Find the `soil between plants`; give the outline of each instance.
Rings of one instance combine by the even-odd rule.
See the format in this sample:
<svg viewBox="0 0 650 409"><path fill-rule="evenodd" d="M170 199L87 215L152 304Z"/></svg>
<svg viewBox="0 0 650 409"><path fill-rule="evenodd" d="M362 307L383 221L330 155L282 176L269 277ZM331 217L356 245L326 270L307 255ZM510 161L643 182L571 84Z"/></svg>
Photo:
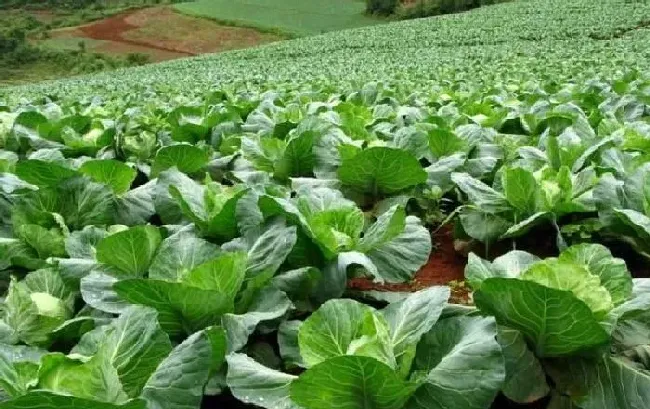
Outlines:
<svg viewBox="0 0 650 409"><path fill-rule="evenodd" d="M431 234L433 249L428 261L415 275L413 280L407 283L391 284L377 284L366 278L356 278L349 281L348 286L349 290L363 291L410 292L416 291L433 286L449 285L452 291L451 302L465 304L469 303L470 297L470 289L464 284L464 270L468 259L457 253L454 247L453 225L446 225Z"/></svg>

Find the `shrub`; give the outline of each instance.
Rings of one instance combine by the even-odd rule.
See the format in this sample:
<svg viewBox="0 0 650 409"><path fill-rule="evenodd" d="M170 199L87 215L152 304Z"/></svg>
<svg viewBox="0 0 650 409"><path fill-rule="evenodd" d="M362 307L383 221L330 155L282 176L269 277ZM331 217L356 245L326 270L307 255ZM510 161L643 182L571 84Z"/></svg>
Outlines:
<svg viewBox="0 0 650 409"><path fill-rule="evenodd" d="M417 0L416 4L407 6L402 4L396 9L395 14L401 19L408 19L455 13L462 12L483 6L506 2L511 0Z"/></svg>
<svg viewBox="0 0 650 409"><path fill-rule="evenodd" d="M388 15L394 14L400 0L366 0L366 10L369 14Z"/></svg>

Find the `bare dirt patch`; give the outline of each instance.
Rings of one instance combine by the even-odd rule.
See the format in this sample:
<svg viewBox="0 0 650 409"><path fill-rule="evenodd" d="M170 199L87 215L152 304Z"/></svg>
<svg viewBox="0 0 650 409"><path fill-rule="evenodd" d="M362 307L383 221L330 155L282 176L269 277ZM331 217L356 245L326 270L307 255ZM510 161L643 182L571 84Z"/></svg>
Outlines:
<svg viewBox="0 0 650 409"><path fill-rule="evenodd" d="M122 38L159 48L170 49L195 54L208 53L255 46L256 45L280 40L282 37L274 34L264 33L248 28L223 26L212 21L186 16L178 13L167 7L144 9L129 15L125 19L126 23L138 27L127 31L122 34Z"/></svg>
<svg viewBox="0 0 650 409"><path fill-rule="evenodd" d="M277 35L259 32L254 29L224 26L211 21L187 16L177 13L169 7L152 7L152 8L133 10L78 27L55 30L51 32L51 38L60 38L79 37L103 41L99 45L88 47L88 51L113 54L141 53L148 55L154 62L196 55L249 47L283 39Z"/></svg>
<svg viewBox="0 0 650 409"><path fill-rule="evenodd" d="M453 227L449 224L432 234L432 240L434 247L428 261L416 274L411 282L399 284L377 284L368 279L351 279L348 286L351 290L366 291L371 290L393 292L404 292L415 291L425 288L438 285L449 285L452 291L451 302L467 304L470 298L470 290L464 282L464 268L468 260L457 253L454 248Z"/></svg>

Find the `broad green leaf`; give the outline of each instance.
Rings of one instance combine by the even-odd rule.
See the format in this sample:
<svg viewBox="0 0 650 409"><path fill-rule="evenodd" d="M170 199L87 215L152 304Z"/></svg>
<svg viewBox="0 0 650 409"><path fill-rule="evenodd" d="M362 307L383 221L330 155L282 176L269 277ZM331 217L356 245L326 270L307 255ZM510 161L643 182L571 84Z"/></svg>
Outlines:
<svg viewBox="0 0 650 409"><path fill-rule="evenodd" d="M650 404L650 373L645 369L640 368L624 358L605 355L597 361L590 361L586 359L576 359L571 361L571 365L561 362L557 362L558 366L551 374L561 387L568 388L570 392L576 392L572 399L578 407L586 409L616 408L627 409L645 408ZM558 370L561 374L555 375Z"/></svg>
<svg viewBox="0 0 650 409"><path fill-rule="evenodd" d="M518 330L524 334L533 347L536 356L543 357L563 356L606 343L610 337L600 325L587 305L575 297L571 292L547 287L531 281L509 278L489 278L484 281L479 290L474 293L474 299L477 306L483 313L493 315L499 323Z"/></svg>
<svg viewBox="0 0 650 409"><path fill-rule="evenodd" d="M392 239L381 244L377 245L366 254L368 258L372 261L377 271L374 277L390 282L404 282L412 279L416 272L428 261L432 246L429 231L425 228L417 217L413 216L407 216L404 230Z"/></svg>
<svg viewBox="0 0 650 409"><path fill-rule="evenodd" d="M47 162L42 160L30 159L19 161L16 165L15 173L18 177L27 182L40 187L57 186L63 181L78 175L78 172L54 162Z"/></svg>
<svg viewBox="0 0 650 409"><path fill-rule="evenodd" d="M226 313L222 318L222 324L227 333L228 343L228 350L231 352L237 351L244 347L248 341L250 335L254 332L257 325L263 322L278 319L285 315L292 307L292 303L283 292L271 287L268 287L261 290L246 313L242 314L234 314Z"/></svg>
<svg viewBox="0 0 650 409"><path fill-rule="evenodd" d="M511 225L511 223L500 216L482 211L481 208L467 207L463 207L459 216L460 221L465 232L471 237L482 242L487 243L494 241L506 233Z"/></svg>
<svg viewBox="0 0 650 409"><path fill-rule="evenodd" d="M199 265L193 269L181 280L184 284L201 289L217 291L231 297L233 302L243 283L246 271L246 254L241 252L234 252L232 253L225 253L216 258Z"/></svg>
<svg viewBox="0 0 650 409"><path fill-rule="evenodd" d="M154 192L154 203L156 212L165 224L180 224L186 211L190 211L204 217L205 213L200 213L203 206L204 194L204 190L202 186L181 172L176 169L170 169L161 173L158 177ZM177 190L180 196L175 197L171 194ZM181 209L181 205L186 207Z"/></svg>
<svg viewBox="0 0 650 409"><path fill-rule="evenodd" d="M601 286L599 277L591 274L587 268L578 264L568 263L564 263L556 259L547 259L536 263L531 266L521 275L521 279L535 282L544 286L560 290L571 291L576 298L584 302L598 319L602 318L614 307L609 293L605 287Z"/></svg>
<svg viewBox="0 0 650 409"><path fill-rule="evenodd" d="M212 366L212 360L224 359L213 356L213 344L209 333L213 328L194 333L182 343L174 348L169 355L160 363L146 383L141 396L147 401L147 409L174 409L199 408L203 397L204 388L208 381Z"/></svg>
<svg viewBox="0 0 650 409"><path fill-rule="evenodd" d="M163 332L158 322L158 314L154 309L138 306L132 306L127 309L115 320L110 324L110 328L106 331L94 359L98 357L103 357L115 368L124 392L130 397L135 398L139 395L147 380L158 364L162 360L168 355L172 348L167 334Z"/></svg>
<svg viewBox="0 0 650 409"><path fill-rule="evenodd" d="M472 177L465 173L453 173L451 177L453 181L463 193L467 195L471 204L479 208L483 212L492 214L510 210L510 206L505 196L498 192L479 180Z"/></svg>
<svg viewBox="0 0 650 409"><path fill-rule="evenodd" d="M437 128L428 132L428 139L429 147L435 158L439 159L457 152L465 151L467 148L467 143L456 135L457 134L445 129Z"/></svg>
<svg viewBox="0 0 650 409"><path fill-rule="evenodd" d="M402 380L390 367L372 358L361 356L339 356L327 360L307 370L298 379L293 381L290 387L290 395L292 400L301 407L305 409L331 409L334 401L338 409L401 409L415 388L415 386Z"/></svg>
<svg viewBox="0 0 650 409"><path fill-rule="evenodd" d="M43 357L39 371L38 389L45 390L60 394L73 396L85 399L118 404L122 404L128 402L128 397L122 387L116 370L111 364L109 357L102 355L96 356L85 362L67 357L59 353L52 353Z"/></svg>
<svg viewBox="0 0 650 409"><path fill-rule="evenodd" d="M359 243L358 250L362 252L366 252L374 248L392 240L401 234L406 229L406 213L403 206L395 205L390 208L379 216L375 222L365 231L363 237Z"/></svg>
<svg viewBox="0 0 650 409"><path fill-rule="evenodd" d="M313 148L315 136L313 131L306 131L297 136L290 138L282 156L279 161L275 163L274 170L274 177L280 180L285 180L290 177L302 177L312 175L313 169L315 162L315 157L313 153Z"/></svg>
<svg viewBox="0 0 650 409"><path fill-rule="evenodd" d="M494 277L517 278L532 265L540 260L538 257L526 252L517 250L513 250L502 256L498 257L492 262L482 259L474 253L469 253L468 261L465 270L465 278L474 289L478 289L483 280Z"/></svg>
<svg viewBox="0 0 650 409"><path fill-rule="evenodd" d="M147 409L145 402L141 400L132 400L121 405L103 402L65 395L58 394L45 391L33 391L28 394L12 400L0 403L0 409L78 409L82 408L105 409Z"/></svg>
<svg viewBox="0 0 650 409"><path fill-rule="evenodd" d="M61 218L71 230L79 230L88 225L94 225L99 226L112 224L115 211L115 198L112 192L103 185L95 183L84 177L75 177L66 180L54 186L43 188L24 195L16 202L12 217L14 226L25 224L38 224L44 227L52 227L60 225Z"/></svg>
<svg viewBox="0 0 650 409"><path fill-rule="evenodd" d="M230 296L217 291L205 290L180 283L174 283L160 280L144 279L128 279L113 283L113 288L120 297L130 303L143 305L151 307L158 311L158 319L163 329L173 337L183 332L188 333L193 333L209 326L219 324L222 314L233 311L232 300Z"/></svg>
<svg viewBox="0 0 650 409"><path fill-rule="evenodd" d="M502 179L503 191L508 202L523 214L526 215L534 213L536 208L537 183L532 173L525 169L521 168L507 168L503 170Z"/></svg>
<svg viewBox="0 0 650 409"><path fill-rule="evenodd" d="M320 246L327 257L332 257L338 253L352 250L356 245L364 225L364 217L362 211L355 206L351 207L335 209L321 211L309 217L308 222L310 230L313 235L315 240Z"/></svg>
<svg viewBox="0 0 650 409"><path fill-rule="evenodd" d="M611 295L612 301L616 306L627 300L632 294L632 288L633 284L631 275L626 266L625 261L619 258L614 258L609 250L604 246L597 244L579 244L571 247L561 253L559 259L561 261L567 261L586 265L590 273L600 277L601 285L607 289Z"/></svg>
<svg viewBox="0 0 650 409"><path fill-rule="evenodd" d="M4 392L13 398L26 394L30 386L37 381L38 375L38 369L41 357L47 352L35 347L7 345L4 344L0 346L0 386Z"/></svg>
<svg viewBox="0 0 650 409"><path fill-rule="evenodd" d="M397 149L382 147L375 147L364 150L353 158L348 160L344 160L338 171L339 178L343 184L372 195L397 193L402 190L425 182L427 175L415 157L404 151Z"/></svg>
<svg viewBox="0 0 650 409"><path fill-rule="evenodd" d="M432 287L417 292L400 301L389 304L386 308L381 311L390 327L390 332L391 342L396 358L400 358L408 349L418 343L423 334L427 333L437 321L450 296L450 291L448 287Z"/></svg>
<svg viewBox="0 0 650 409"><path fill-rule="evenodd" d="M506 231L501 234L500 239L515 238L523 236L527 234L535 227L545 222L548 222L552 215L548 212L538 212L509 227Z"/></svg>
<svg viewBox="0 0 650 409"><path fill-rule="evenodd" d="M19 225L15 230L15 234L37 252L39 258L44 260L50 257L60 257L65 255L65 248L64 237L58 228L47 228L32 224Z"/></svg>
<svg viewBox="0 0 650 409"><path fill-rule="evenodd" d="M118 269L123 275L133 277L142 276L148 269L161 242L161 236L159 230L153 226L137 226L108 236L101 240L96 247L97 251L97 260Z"/></svg>
<svg viewBox="0 0 650 409"><path fill-rule="evenodd" d="M69 236L65 238L65 250L69 257L76 258L94 259L96 253L95 249L100 240L108 235L107 230L93 226L87 226L79 231L71 232Z"/></svg>
<svg viewBox="0 0 650 409"><path fill-rule="evenodd" d="M119 296L113 289L113 285L120 280L110 275L97 271L91 271L91 273L81 279L80 284L81 295L85 303L94 308L108 313L119 314L127 308L129 304L119 297Z"/></svg>
<svg viewBox="0 0 650 409"><path fill-rule="evenodd" d="M476 317L460 316L440 320L422 339L418 345L413 368L426 373L423 382L404 408L442 409L452 408L485 408L489 406L502 386L505 378L504 361L500 347L495 338L497 334L496 325L493 317Z"/></svg>
<svg viewBox="0 0 650 409"><path fill-rule="evenodd" d="M334 357L348 354L350 346L354 341L364 336L373 335L365 332L363 322L367 314L375 313L372 308L352 300L337 299L326 302L301 325L298 340L300 347L300 352L306 364L310 367Z"/></svg>
<svg viewBox="0 0 650 409"><path fill-rule="evenodd" d="M115 220L116 224L131 225L147 224L150 219L156 212L154 200L157 180L152 180L134 189L128 191L116 199L116 213Z"/></svg>
<svg viewBox="0 0 650 409"><path fill-rule="evenodd" d="M175 167L181 172L188 174L197 172L207 165L209 158L208 154L203 150L196 146L187 144L179 144L164 147L159 150L154 158L151 171L152 177L156 177L163 171Z"/></svg>
<svg viewBox="0 0 650 409"><path fill-rule="evenodd" d="M171 281L179 281L197 266L206 262L218 256L220 252L217 246L209 242L198 237L190 231L181 230L163 240L156 254L151 263L148 276L154 279L159 279Z"/></svg>
<svg viewBox="0 0 650 409"><path fill-rule="evenodd" d="M96 182L105 184L111 187L116 194L121 195L128 191L136 175L136 171L123 163L116 160L108 159L94 160L86 161L79 169L80 172L88 176Z"/></svg>
<svg viewBox="0 0 650 409"><path fill-rule="evenodd" d="M506 377L502 391L509 399L519 403L530 403L538 400L549 394L550 390L546 380L546 375L539 361L529 349L524 337L519 331L503 327L498 328L497 340L500 344L505 361Z"/></svg>
<svg viewBox="0 0 650 409"><path fill-rule="evenodd" d="M278 344L280 355L288 367L294 366L301 367L306 367L300 354L299 341L298 343L299 330L302 324L302 321L293 320L295 321L283 321L278 328Z"/></svg>
<svg viewBox="0 0 650 409"><path fill-rule="evenodd" d="M256 405L266 409L301 409L290 399L290 385L298 377L274 370L264 366L244 354L229 354L226 359L228 364L227 384L233 395L242 402Z"/></svg>
<svg viewBox="0 0 650 409"><path fill-rule="evenodd" d="M253 277L266 272L270 272L273 274L277 271L290 253L297 241L297 230L295 226L286 226L280 219L267 225L261 235L255 239L248 252L247 277Z"/></svg>

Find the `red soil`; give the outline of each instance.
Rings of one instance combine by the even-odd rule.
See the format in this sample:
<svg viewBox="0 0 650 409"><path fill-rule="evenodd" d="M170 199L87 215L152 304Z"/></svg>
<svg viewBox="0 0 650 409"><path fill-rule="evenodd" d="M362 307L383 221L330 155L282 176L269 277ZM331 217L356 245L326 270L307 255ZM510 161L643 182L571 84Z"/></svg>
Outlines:
<svg viewBox="0 0 650 409"><path fill-rule="evenodd" d="M451 301L459 303L469 303L469 289L464 284L464 270L467 260L455 251L453 243L453 226L447 225L431 235L434 248L427 263L417 272L412 282L397 284L377 284L368 279L356 278L349 281L348 286L351 290L365 291L370 290L393 292L399 292L416 291L428 287L439 285L447 285L451 283L452 293Z"/></svg>
<svg viewBox="0 0 650 409"><path fill-rule="evenodd" d="M54 30L49 33L54 38L63 38L76 37L101 40L102 44L92 46L88 51L122 55L132 53L140 53L148 55L154 62L196 55L249 47L282 39L282 37L248 28L224 26L209 20L183 15L168 7L160 6L128 11L105 19L81 26Z"/></svg>
<svg viewBox="0 0 650 409"><path fill-rule="evenodd" d="M183 54L189 56L195 54L174 49L167 48L163 46L145 43L141 41L131 40L123 37L124 32L138 28L138 26L128 23L127 18L138 11L130 11L125 13L110 17L91 24L79 27L79 30L86 36L93 39L119 42L134 45L147 47L165 51Z"/></svg>

